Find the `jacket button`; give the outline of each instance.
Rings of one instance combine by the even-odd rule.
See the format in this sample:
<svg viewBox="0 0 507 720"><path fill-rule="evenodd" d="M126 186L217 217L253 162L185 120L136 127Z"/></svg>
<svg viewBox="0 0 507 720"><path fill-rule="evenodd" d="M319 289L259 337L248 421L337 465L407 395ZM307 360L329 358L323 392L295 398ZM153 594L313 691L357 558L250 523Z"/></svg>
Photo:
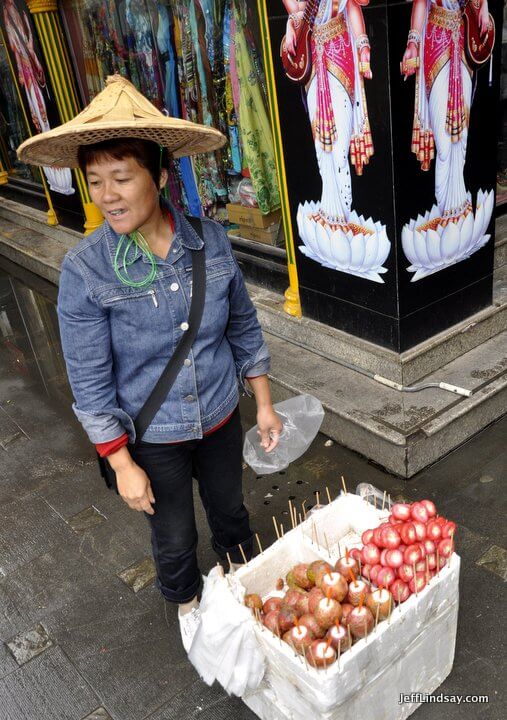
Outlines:
<svg viewBox="0 0 507 720"><path fill-rule="evenodd" d="M190 394L191 395L187 395L184 399L188 402L192 402L194 400L194 396Z"/></svg>
<svg viewBox="0 0 507 720"><path fill-rule="evenodd" d="M189 324L186 322L184 322L180 324L180 329L184 331L187 331L189 328Z"/></svg>
<svg viewBox="0 0 507 720"><path fill-rule="evenodd" d="M187 359L184 360L184 366L188 367L191 366L192 362L191 360L187 358Z"/></svg>
<svg viewBox="0 0 507 720"><path fill-rule="evenodd" d="M179 287L178 283L174 282L170 285L170 290L174 292L176 292L179 288Z"/></svg>

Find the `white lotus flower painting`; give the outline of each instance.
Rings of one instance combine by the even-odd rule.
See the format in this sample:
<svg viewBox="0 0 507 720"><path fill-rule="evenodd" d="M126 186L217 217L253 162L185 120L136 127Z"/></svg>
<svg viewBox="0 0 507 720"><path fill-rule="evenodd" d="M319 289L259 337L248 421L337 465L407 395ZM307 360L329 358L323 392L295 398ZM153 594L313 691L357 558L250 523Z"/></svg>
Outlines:
<svg viewBox="0 0 507 720"><path fill-rule="evenodd" d="M297 220L299 235L304 244L298 247L303 254L325 267L337 270L379 283L384 283L382 275L388 271L383 265L390 251L390 243L387 237L385 225L357 215L354 210L350 211L346 222L333 224L326 221L321 217L318 203L306 202L298 207Z"/></svg>
<svg viewBox="0 0 507 720"><path fill-rule="evenodd" d="M467 207L458 217L442 218L437 205L434 205L430 211L405 225L402 231L402 244L405 255L411 264L406 270L414 273L412 283L468 258L488 242L490 235L486 233L491 217L494 205L494 193L479 190L474 214L469 193Z"/></svg>

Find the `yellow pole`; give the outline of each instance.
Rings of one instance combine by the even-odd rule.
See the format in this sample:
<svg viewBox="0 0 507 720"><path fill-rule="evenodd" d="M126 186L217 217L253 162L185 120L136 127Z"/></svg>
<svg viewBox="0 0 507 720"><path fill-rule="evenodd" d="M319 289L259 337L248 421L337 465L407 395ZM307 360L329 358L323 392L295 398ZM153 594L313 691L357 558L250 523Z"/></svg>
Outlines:
<svg viewBox="0 0 507 720"><path fill-rule="evenodd" d="M74 118L80 110L72 69L58 13L56 0L27 0L27 5L33 17L40 41L43 53L48 69L61 121L65 123ZM85 179L80 169L75 169L76 184L79 192L86 220L84 225L85 235L89 234L103 223L103 218L99 210L91 201Z"/></svg>
<svg viewBox="0 0 507 720"><path fill-rule="evenodd" d="M299 293L299 286L297 269L295 259L295 250L291 219L283 151L283 142L281 132L271 44L269 30L266 0L257 0L257 4L260 26L269 105L273 135L276 165L280 189L282 220L285 238L287 255L287 264L289 276L289 287L285 292L284 311L293 316L302 317Z"/></svg>
<svg viewBox="0 0 507 720"><path fill-rule="evenodd" d="M31 128L26 112L21 93L18 81L17 73L14 71L3 32L2 28L0 26L0 44L5 47L5 53L9 67L10 74L18 97L19 104L21 108L26 126L27 132L30 136L32 135ZM39 170L41 181L48 205L47 216L47 224L51 226L58 225L58 219L55 211L53 205L47 184L46 178L42 170L40 168Z"/></svg>

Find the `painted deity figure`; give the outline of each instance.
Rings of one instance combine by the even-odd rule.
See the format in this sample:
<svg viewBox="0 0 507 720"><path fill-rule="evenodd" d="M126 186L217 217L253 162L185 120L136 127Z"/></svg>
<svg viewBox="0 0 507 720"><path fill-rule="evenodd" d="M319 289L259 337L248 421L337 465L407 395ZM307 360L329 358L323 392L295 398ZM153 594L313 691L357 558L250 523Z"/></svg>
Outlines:
<svg viewBox="0 0 507 720"><path fill-rule="evenodd" d="M361 5L367 5L369 0L326 0L302 2L282 0L289 14L286 38L287 52L294 52L298 26L308 17L311 8L313 25L311 36L312 64L311 76L306 86L308 110L314 141L315 151L322 182L321 200L317 202L306 202L299 206L297 217L299 234L304 244L299 248L303 254L324 266L377 282L383 283L381 274L387 271L382 265L391 250L384 225L358 215L352 208L351 163L360 176L374 151L368 116L364 80L372 77L370 65L370 45L365 26Z"/></svg>
<svg viewBox="0 0 507 720"><path fill-rule="evenodd" d="M33 124L38 132L43 132L50 129L47 114L45 101L42 90L47 89L44 71L34 49L34 42L30 24L25 12L22 19L13 0L6 0L3 10L4 24L10 48L15 60L18 76L19 84L24 88ZM44 168L43 169L51 190L67 195L74 193L70 169Z"/></svg>
<svg viewBox="0 0 507 720"><path fill-rule="evenodd" d="M405 78L415 74L416 86L412 141L412 151L416 154L423 170L427 170L435 158L435 189L436 203L430 211L405 225L402 232L403 251L411 263L407 270L414 273L413 282L467 258L487 243L490 235L485 234L492 214L494 199L493 192L478 191L475 214L473 208L471 194L465 187L464 173L472 96L472 70L467 62L464 46L465 40L463 13L463 3L456 0L414 0L406 49L401 64L401 71ZM471 0L482 36L488 31L490 20L487 0Z"/></svg>

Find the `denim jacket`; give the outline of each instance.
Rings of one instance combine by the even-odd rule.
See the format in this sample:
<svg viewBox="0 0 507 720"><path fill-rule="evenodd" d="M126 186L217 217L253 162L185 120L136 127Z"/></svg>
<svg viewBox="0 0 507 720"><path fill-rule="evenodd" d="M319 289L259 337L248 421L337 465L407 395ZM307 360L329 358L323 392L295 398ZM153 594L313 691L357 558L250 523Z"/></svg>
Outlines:
<svg viewBox="0 0 507 720"><path fill-rule="evenodd" d="M150 287L136 288L123 285L116 277L113 262L119 237L106 221L95 231L67 253L62 265L59 289L58 312L63 351L74 399L73 409L93 444L114 440L127 430L131 443L136 438L133 421L156 383L186 328L191 297L192 270L191 249L204 248L206 263L206 300L199 332L171 390L143 437L146 442L170 442L200 438L229 415L239 402L237 378L243 386L246 375L254 377L269 372L270 359L257 317L226 234L218 223L203 218L204 244L184 216L170 207L174 220L174 237L166 260L156 257L157 277ZM139 250L135 250L135 260L129 267L129 276L137 281L143 279L149 270L148 258Z"/></svg>

